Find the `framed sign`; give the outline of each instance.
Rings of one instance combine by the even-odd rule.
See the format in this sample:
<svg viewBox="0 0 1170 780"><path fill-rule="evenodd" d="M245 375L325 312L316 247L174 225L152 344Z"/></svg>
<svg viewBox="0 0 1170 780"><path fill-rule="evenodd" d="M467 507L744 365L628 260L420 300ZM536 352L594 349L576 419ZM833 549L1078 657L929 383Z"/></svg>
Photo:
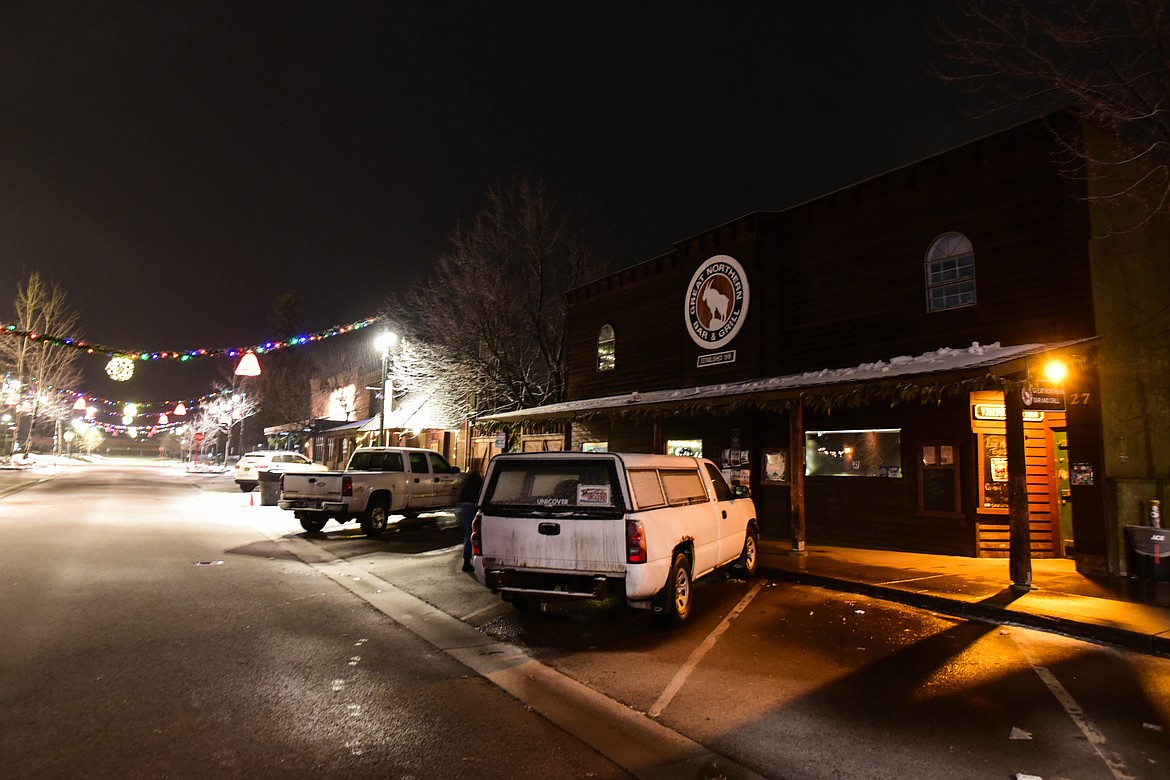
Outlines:
<svg viewBox="0 0 1170 780"><path fill-rule="evenodd" d="M788 450L765 450L763 454L764 461L763 468L763 483L781 484L787 483L789 479L788 472Z"/></svg>

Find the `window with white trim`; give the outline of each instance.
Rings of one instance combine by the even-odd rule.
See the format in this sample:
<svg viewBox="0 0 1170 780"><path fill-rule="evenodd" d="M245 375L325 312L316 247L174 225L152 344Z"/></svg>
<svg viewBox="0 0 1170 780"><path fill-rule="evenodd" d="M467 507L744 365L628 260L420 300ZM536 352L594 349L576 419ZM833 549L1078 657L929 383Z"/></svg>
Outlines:
<svg viewBox="0 0 1170 780"><path fill-rule="evenodd" d="M971 243L963 234L948 231L935 239L926 253L925 264L925 276L928 311L933 312L974 305L976 301L975 272L973 248Z"/></svg>

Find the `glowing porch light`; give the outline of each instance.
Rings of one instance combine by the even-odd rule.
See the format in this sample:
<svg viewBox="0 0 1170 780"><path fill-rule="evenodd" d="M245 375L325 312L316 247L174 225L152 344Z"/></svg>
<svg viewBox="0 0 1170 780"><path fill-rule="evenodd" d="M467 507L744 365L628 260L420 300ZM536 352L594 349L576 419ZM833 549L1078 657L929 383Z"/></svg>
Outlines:
<svg viewBox="0 0 1170 780"><path fill-rule="evenodd" d="M1068 375L1068 367L1063 361L1057 360L1051 360L1044 365L1043 372L1044 378L1050 381L1059 383L1064 381Z"/></svg>

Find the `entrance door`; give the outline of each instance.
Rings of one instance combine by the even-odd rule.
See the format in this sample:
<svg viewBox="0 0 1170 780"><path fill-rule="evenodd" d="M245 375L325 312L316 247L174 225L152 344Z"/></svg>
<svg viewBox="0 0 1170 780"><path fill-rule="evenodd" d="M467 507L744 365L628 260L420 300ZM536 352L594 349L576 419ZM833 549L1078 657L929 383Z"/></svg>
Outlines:
<svg viewBox="0 0 1170 780"><path fill-rule="evenodd" d="M1067 430L1053 430L1056 490L1059 507L1060 554L1067 558L1074 554L1074 542L1072 520L1072 511L1070 481L1070 469L1068 457L1068 451Z"/></svg>

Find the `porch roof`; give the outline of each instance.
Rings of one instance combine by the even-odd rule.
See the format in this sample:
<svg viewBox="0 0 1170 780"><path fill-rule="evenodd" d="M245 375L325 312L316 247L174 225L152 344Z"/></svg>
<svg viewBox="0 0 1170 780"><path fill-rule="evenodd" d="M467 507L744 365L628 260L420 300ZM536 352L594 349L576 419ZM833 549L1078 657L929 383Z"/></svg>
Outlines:
<svg viewBox="0 0 1170 780"><path fill-rule="evenodd" d="M1001 386L1026 374L1031 362L1041 357L1070 356L1099 338L1095 337L1048 344L1035 343L1011 346L973 344L965 349L944 348L916 356L901 356L873 363L736 382L675 389L639 392L571 401L481 416L477 422L503 424L542 420L577 420L601 416L624 416L660 412L715 411L721 406L728 412L739 408L790 408L796 403L825 408L858 405L879 397L928 400L949 394Z"/></svg>

